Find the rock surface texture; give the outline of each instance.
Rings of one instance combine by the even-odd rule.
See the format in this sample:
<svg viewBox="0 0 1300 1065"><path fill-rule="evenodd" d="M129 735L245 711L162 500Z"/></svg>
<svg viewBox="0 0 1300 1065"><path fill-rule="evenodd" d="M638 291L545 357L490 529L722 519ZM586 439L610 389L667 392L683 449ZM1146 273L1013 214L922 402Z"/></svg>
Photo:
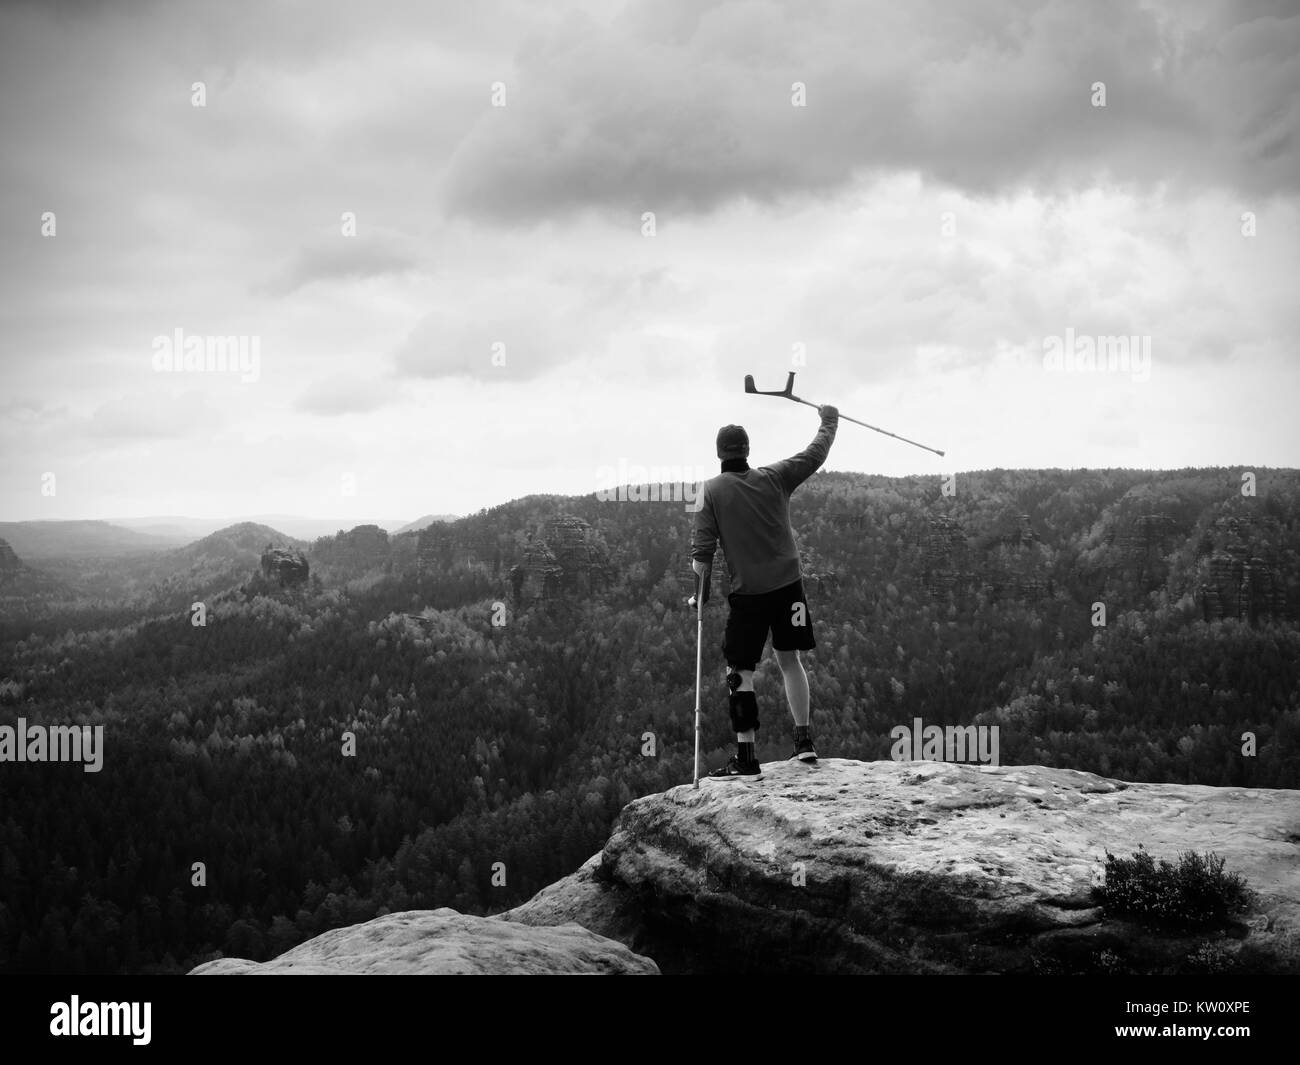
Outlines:
<svg viewBox="0 0 1300 1065"><path fill-rule="evenodd" d="M795 762L766 764L762 782L704 781L634 801L623 810L604 849L577 871L498 919L535 925L577 923L654 958L666 972L949 973L1047 973L1300 972L1300 791L1125 783L1064 769L829 759L810 767ZM1172 935L1104 914L1092 892L1102 880L1106 850L1125 859L1141 846L1158 859L1176 860L1183 851L1215 852L1259 894L1252 910L1227 930Z"/></svg>
<svg viewBox="0 0 1300 1065"><path fill-rule="evenodd" d="M360 924L327 932L264 964L230 957L197 966L190 975L297 974L320 975L355 974L440 974L444 975L569 974L653 975L659 972L654 963L633 953L622 945L579 927L526 927L492 919L464 915L444 907L437 910L394 913Z"/></svg>

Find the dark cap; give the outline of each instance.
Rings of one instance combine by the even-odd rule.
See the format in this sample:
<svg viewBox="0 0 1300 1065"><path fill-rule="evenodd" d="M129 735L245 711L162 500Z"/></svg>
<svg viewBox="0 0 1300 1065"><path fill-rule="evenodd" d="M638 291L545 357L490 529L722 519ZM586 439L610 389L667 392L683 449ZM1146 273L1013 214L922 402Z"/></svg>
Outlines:
<svg viewBox="0 0 1300 1065"><path fill-rule="evenodd" d="M749 440L746 430L740 425L726 425L719 430L716 443L718 459L739 458L747 458L749 453Z"/></svg>

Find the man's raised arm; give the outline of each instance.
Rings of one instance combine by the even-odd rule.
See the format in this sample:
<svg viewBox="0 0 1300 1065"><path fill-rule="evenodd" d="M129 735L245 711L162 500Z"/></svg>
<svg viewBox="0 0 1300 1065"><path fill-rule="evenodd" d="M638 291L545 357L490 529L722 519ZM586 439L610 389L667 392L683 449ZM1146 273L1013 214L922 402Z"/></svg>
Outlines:
<svg viewBox="0 0 1300 1065"><path fill-rule="evenodd" d="M821 419L821 424L813 440L808 447L793 457L774 463L770 468L777 474L787 493L791 492L823 465L836 435L839 415L836 406L823 405L818 408Z"/></svg>

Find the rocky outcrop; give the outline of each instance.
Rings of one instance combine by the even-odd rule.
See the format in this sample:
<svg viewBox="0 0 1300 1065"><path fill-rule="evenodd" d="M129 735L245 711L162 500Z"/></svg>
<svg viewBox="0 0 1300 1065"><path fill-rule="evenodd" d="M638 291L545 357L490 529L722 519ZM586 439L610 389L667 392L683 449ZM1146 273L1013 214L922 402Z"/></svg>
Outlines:
<svg viewBox="0 0 1300 1065"><path fill-rule="evenodd" d="M1124 563L1136 566L1144 571L1160 561L1178 543L1179 531L1177 522L1171 517L1161 514L1144 514L1133 518L1125 529L1114 527L1107 532L1104 541Z"/></svg>
<svg viewBox="0 0 1300 1065"><path fill-rule="evenodd" d="M522 561L510 570L509 577L512 594L516 602L591 594L607 587L612 576L609 553L602 537L587 521L567 515L547 520L539 532L529 536Z"/></svg>
<svg viewBox="0 0 1300 1065"><path fill-rule="evenodd" d="M555 927L531 927L462 914L444 907L436 910L394 913L360 924L327 932L265 963L236 959L220 959L196 967L190 975L313 974L563 975L567 974L657 975L655 963L632 952L621 944L574 925Z"/></svg>
<svg viewBox="0 0 1300 1065"><path fill-rule="evenodd" d="M1255 520L1233 516L1217 519L1202 539L1199 563L1201 581L1197 590L1204 619L1240 618L1254 622L1264 618L1286 616L1288 612L1286 589L1278 561L1278 543L1286 534L1275 518Z"/></svg>
<svg viewBox="0 0 1300 1065"><path fill-rule="evenodd" d="M1145 513L1126 517L1114 516L1102 539L1104 553L1100 556L1105 587L1119 601L1138 602L1146 595L1162 587L1170 575L1170 560L1185 542L1185 529L1171 516L1161 513Z"/></svg>
<svg viewBox="0 0 1300 1065"><path fill-rule="evenodd" d="M842 582L841 574L812 547L802 546L800 552L803 585L806 593L816 596L826 595L837 591Z"/></svg>
<svg viewBox="0 0 1300 1065"><path fill-rule="evenodd" d="M1046 548L1026 513L1007 513L998 519L973 542L960 522L942 515L930 518L921 542L922 583L933 598L941 598L977 591L995 598L1037 599L1054 595L1053 584L1048 575Z"/></svg>
<svg viewBox="0 0 1300 1065"><path fill-rule="evenodd" d="M308 562L300 552L282 547L273 547L268 543L261 557L261 570L264 578L277 580L281 587L293 587L305 583L309 575Z"/></svg>
<svg viewBox="0 0 1300 1065"><path fill-rule="evenodd" d="M981 586L994 598L1040 599L1054 595L1053 583L1048 573L1048 552L1026 513L1012 513L1005 516L983 546L980 570Z"/></svg>
<svg viewBox="0 0 1300 1065"><path fill-rule="evenodd" d="M1014 526L1000 535L999 539L1003 545L1014 548L1029 547L1042 541L1033 527L1029 515L1024 513L1015 515Z"/></svg>
<svg viewBox="0 0 1300 1065"><path fill-rule="evenodd" d="M928 528L922 543L923 584L933 596L942 596L968 588L973 578L966 534L960 523L943 515L929 518Z"/></svg>
<svg viewBox="0 0 1300 1065"><path fill-rule="evenodd" d="M563 572L557 558L543 538L530 536L525 551L523 561L510 569L509 576L513 598L516 603L533 600L554 598L560 594Z"/></svg>
<svg viewBox="0 0 1300 1065"><path fill-rule="evenodd" d="M1300 792L1121 782L1075 771L1040 767L993 767L934 762L857 762L831 758L811 767L796 763L767 764L761 783L703 781L634 801L623 810L603 851L572 875L500 918L536 926L575 922L654 958L665 971L848 973L1039 973L1232 971L1300 973ZM1172 936L1103 913L1094 896L1108 850L1125 858L1140 847L1171 861L1187 850L1216 852L1259 893L1253 912L1227 930Z"/></svg>
<svg viewBox="0 0 1300 1065"><path fill-rule="evenodd" d="M812 766L791 762L766 764L761 782L704 781L633 801L623 810L604 849L575 872L509 912L482 919L446 909L397 913L324 934L267 963L225 958L196 967L194 974L299 973L828 973L1300 973L1300 791L1127 783L1065 769L829 759ZM1225 928L1173 935L1105 912L1096 897L1108 851L1124 858L1140 848L1171 861L1186 851L1215 852L1256 892L1250 911Z"/></svg>

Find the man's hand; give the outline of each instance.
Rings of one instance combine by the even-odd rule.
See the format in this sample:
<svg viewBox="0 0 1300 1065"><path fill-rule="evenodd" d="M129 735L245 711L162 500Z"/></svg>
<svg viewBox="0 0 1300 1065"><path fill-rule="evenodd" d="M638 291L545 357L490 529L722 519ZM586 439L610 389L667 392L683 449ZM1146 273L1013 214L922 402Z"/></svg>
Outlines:
<svg viewBox="0 0 1300 1065"><path fill-rule="evenodd" d="M838 409L832 405L820 405L818 408L819 415L824 419L831 417L838 418L839 414Z"/></svg>
<svg viewBox="0 0 1300 1065"><path fill-rule="evenodd" d="M695 611L699 608L698 598L702 597L706 603L709 597L709 586L711 582L711 565L692 558L692 568L698 579L696 583L697 595L692 595L687 601L689 607Z"/></svg>

